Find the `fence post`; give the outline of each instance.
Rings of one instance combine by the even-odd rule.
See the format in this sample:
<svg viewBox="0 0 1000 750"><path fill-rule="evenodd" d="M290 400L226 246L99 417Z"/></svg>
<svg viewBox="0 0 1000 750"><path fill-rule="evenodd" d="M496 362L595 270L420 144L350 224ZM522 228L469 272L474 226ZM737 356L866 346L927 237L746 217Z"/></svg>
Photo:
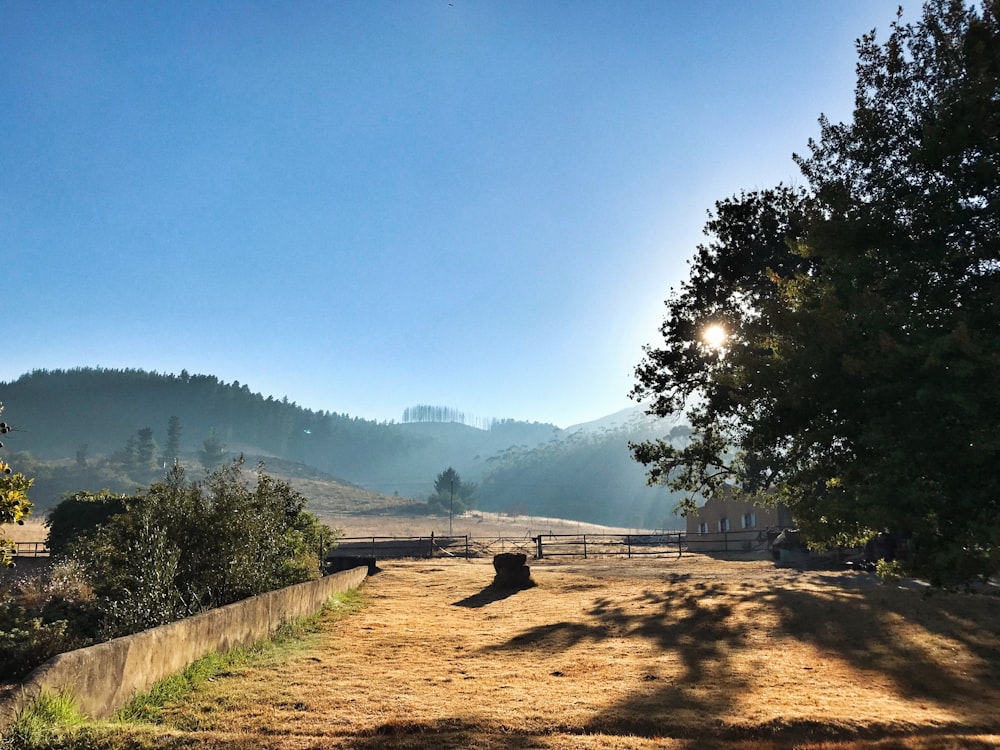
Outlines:
<svg viewBox="0 0 1000 750"><path fill-rule="evenodd" d="M628 550L627 558L631 560L631 535L626 536L627 544L627 552Z"/></svg>
<svg viewBox="0 0 1000 750"><path fill-rule="evenodd" d="M372 546L371 555L373 558L376 557L376 539L373 535L372 540Z"/></svg>
<svg viewBox="0 0 1000 750"><path fill-rule="evenodd" d="M678 554L678 558L682 558L682 541L681 532L677 532Z"/></svg>
<svg viewBox="0 0 1000 750"><path fill-rule="evenodd" d="M434 537L434 532L432 531L430 535L429 544L429 548L428 559L433 559Z"/></svg>
<svg viewBox="0 0 1000 750"><path fill-rule="evenodd" d="M585 535L584 533L583 538L584 558L587 559L587 542L586 533Z"/></svg>
<svg viewBox="0 0 1000 750"><path fill-rule="evenodd" d="M465 536L465 559L469 561L470 553L470 537L467 533Z"/></svg>

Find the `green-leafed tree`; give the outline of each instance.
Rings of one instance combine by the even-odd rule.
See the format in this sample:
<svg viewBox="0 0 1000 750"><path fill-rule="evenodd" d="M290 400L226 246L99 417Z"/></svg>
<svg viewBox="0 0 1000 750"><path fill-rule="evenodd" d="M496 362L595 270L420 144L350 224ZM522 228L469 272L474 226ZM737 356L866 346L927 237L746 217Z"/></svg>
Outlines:
<svg viewBox="0 0 1000 750"><path fill-rule="evenodd" d="M0 526L8 524L23 524L23 519L30 514L32 504L28 498L28 491L32 484L32 480L19 473L15 473L7 462L0 458ZM0 537L0 565L7 567L12 564L12 553L14 546L10 540ZM13 429L5 422L0 422L0 436L5 436ZM0 416L3 412L3 406L0 402ZM4 444L0 442L0 449Z"/></svg>
<svg viewBox="0 0 1000 750"><path fill-rule="evenodd" d="M169 465L177 459L180 453L180 440L182 432L179 416L171 416L168 421L167 430L167 437L163 457L163 463Z"/></svg>
<svg viewBox="0 0 1000 750"><path fill-rule="evenodd" d="M201 482L187 482L183 469L175 466L165 478L132 498L70 496L53 511L50 538L58 531L59 551L84 566L103 605L107 634L118 635L168 622L187 615L318 576L318 548L336 535L305 510L305 498L286 483L269 477L260 466L252 480L244 477L242 459L217 469Z"/></svg>
<svg viewBox="0 0 1000 750"><path fill-rule="evenodd" d="M81 491L66 495L46 516L44 524L48 527L47 546L52 554L58 556L66 552L70 544L86 535L93 533L113 517L126 511L131 498L127 495L111 493L107 490L102 490L96 493Z"/></svg>
<svg viewBox="0 0 1000 750"><path fill-rule="evenodd" d="M112 461L119 465L125 472L132 472L136 467L136 435L130 435L126 440L125 444L112 456Z"/></svg>
<svg viewBox="0 0 1000 750"><path fill-rule="evenodd" d="M203 442L202 447L199 451L199 459L206 468L212 468L217 466L225 460L226 454L226 446L219 437L215 429L211 428L209 435Z"/></svg>
<svg viewBox="0 0 1000 750"><path fill-rule="evenodd" d="M449 467L437 475L434 485L434 492L428 499L428 506L433 512L454 513L458 514L474 506L477 487L475 483L463 482L458 472L453 467Z"/></svg>
<svg viewBox="0 0 1000 750"><path fill-rule="evenodd" d="M649 467L650 478L693 494L712 495L725 482L788 505L808 536L818 544L858 543L880 530L896 531L908 540L904 568L942 585L956 585L1000 570L1000 482L995 471L1000 452L1000 222L1000 4L993 0L969 8L960 0L930 0L916 23L897 21L883 44L873 32L858 41L859 61L853 121L836 125L821 117L821 135L797 161L808 184L802 192L779 188L719 202L706 230L710 239L693 259L688 280L668 298L661 344L646 349L634 392L657 415L687 409L694 433L685 446L650 440L633 446L634 456ZM702 337L712 324L719 326L712 340Z"/></svg>
<svg viewBox="0 0 1000 750"><path fill-rule="evenodd" d="M149 471L155 467L156 451L156 445L152 428L146 427L138 430L135 451L135 455L136 467L142 471Z"/></svg>

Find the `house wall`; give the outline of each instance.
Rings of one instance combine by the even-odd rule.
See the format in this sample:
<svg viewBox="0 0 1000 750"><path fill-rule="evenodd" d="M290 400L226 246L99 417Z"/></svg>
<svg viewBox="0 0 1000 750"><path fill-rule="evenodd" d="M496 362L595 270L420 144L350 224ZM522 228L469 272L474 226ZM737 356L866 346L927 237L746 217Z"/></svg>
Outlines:
<svg viewBox="0 0 1000 750"><path fill-rule="evenodd" d="M766 529L770 527L782 527L791 525L791 518L785 506L758 506L748 501L733 496L725 499L713 497L702 507L696 515L689 515L686 520L686 531L689 538L700 535L700 524L707 523L709 535L721 533L719 522L724 519L729 519L729 532L737 532L745 530L741 520L745 514L753 514L753 526L746 529Z"/></svg>

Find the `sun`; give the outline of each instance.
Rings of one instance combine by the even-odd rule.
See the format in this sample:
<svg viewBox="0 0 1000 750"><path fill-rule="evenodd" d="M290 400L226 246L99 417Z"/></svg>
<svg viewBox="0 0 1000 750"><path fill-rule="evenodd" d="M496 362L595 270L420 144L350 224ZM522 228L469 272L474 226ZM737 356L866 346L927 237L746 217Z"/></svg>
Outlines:
<svg viewBox="0 0 1000 750"><path fill-rule="evenodd" d="M716 324L712 324L705 328L702 334L702 339L709 348L715 349L719 349L725 344L727 337L727 331L720 325Z"/></svg>

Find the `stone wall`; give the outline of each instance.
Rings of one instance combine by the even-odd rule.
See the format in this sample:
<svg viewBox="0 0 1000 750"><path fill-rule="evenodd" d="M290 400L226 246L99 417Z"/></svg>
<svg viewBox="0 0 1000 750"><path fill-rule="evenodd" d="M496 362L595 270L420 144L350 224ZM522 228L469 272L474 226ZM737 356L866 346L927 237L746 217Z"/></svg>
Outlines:
<svg viewBox="0 0 1000 750"><path fill-rule="evenodd" d="M162 626L81 649L57 655L28 675L17 691L0 706L0 730L6 728L41 691L71 693L83 714L95 718L103 718L158 681L181 670L204 655L255 642L271 635L283 624L314 614L332 596L357 587L367 576L367 568L359 567L253 597Z"/></svg>

